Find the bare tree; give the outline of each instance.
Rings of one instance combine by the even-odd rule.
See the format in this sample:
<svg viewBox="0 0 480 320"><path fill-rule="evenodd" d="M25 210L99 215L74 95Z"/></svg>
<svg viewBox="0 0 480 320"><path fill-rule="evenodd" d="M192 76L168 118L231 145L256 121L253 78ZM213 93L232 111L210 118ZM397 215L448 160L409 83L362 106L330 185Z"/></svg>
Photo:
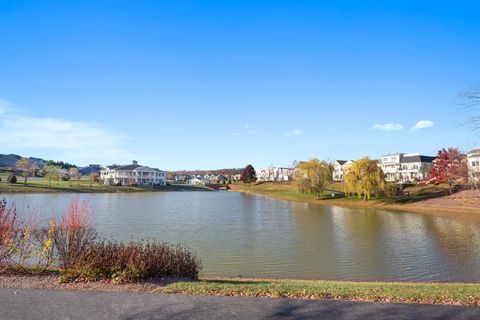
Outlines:
<svg viewBox="0 0 480 320"><path fill-rule="evenodd" d="M19 160L18 160L16 164L16 168L20 171L21 171L21 174L24 178L24 184L27 185L27 180L29 176L34 176L36 171L38 168L37 164L32 160L24 157Z"/></svg>
<svg viewBox="0 0 480 320"><path fill-rule="evenodd" d="M473 125L473 130L480 130L480 86L476 86L462 93L461 95L465 101L462 103L466 109L472 112L470 115L469 123Z"/></svg>
<svg viewBox="0 0 480 320"><path fill-rule="evenodd" d="M78 168L74 167L73 167L69 169L69 174L71 178L76 179L77 179L77 185L79 185L81 175L80 174Z"/></svg>

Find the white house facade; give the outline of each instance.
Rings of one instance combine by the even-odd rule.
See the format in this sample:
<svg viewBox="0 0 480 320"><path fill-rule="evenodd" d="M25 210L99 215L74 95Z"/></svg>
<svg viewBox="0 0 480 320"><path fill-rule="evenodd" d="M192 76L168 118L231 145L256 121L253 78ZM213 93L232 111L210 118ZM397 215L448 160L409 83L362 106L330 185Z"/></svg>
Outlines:
<svg viewBox="0 0 480 320"><path fill-rule="evenodd" d="M469 180L473 183L477 184L480 183L480 148L477 148L467 153L468 171L469 176Z"/></svg>
<svg viewBox="0 0 480 320"><path fill-rule="evenodd" d="M267 168L256 169L256 173L257 181L262 182L272 182L289 181L293 179L294 173L295 170L291 168L271 167Z"/></svg>
<svg viewBox="0 0 480 320"><path fill-rule="evenodd" d="M333 181L339 182L344 180L344 174L343 165L349 161L346 160L336 160L333 164L333 168L332 177Z"/></svg>
<svg viewBox="0 0 480 320"><path fill-rule="evenodd" d="M100 178L105 184L118 185L130 185L149 186L166 185L166 176L167 172L158 169L140 165L134 160L132 165L117 165L107 166L105 169L100 171Z"/></svg>
<svg viewBox="0 0 480 320"><path fill-rule="evenodd" d="M425 180L429 178L429 172L433 165L434 157L417 154L410 154L399 153L395 154L390 154L382 156L379 162L379 165L384 173L386 182L395 182L400 183L413 182L421 180Z"/></svg>
<svg viewBox="0 0 480 320"><path fill-rule="evenodd" d="M194 176L192 176L186 180L186 184L188 185L199 186L205 186L205 182L198 178Z"/></svg>

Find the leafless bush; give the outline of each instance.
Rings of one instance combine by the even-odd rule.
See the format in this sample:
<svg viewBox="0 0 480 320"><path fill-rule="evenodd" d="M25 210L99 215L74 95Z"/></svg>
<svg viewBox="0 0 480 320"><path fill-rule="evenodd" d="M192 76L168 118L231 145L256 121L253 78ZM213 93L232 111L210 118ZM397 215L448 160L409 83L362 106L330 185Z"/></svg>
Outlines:
<svg viewBox="0 0 480 320"><path fill-rule="evenodd" d="M8 206L6 200L4 199L0 201L0 271L2 271L7 267L7 263L10 258L15 254L16 250L15 243L19 233L20 227L20 222L17 216L17 212L16 208L14 204Z"/></svg>
<svg viewBox="0 0 480 320"><path fill-rule="evenodd" d="M159 278L167 276L197 279L201 267L198 259L186 247L179 245L172 245L155 241L122 243L113 241L96 241L88 246L78 264L81 269L81 274L86 277L96 279L103 278L112 279L118 282L150 278Z"/></svg>
<svg viewBox="0 0 480 320"><path fill-rule="evenodd" d="M77 200L73 200L70 204L68 210L60 218L53 231L53 242L57 252L61 267L64 271L77 265L78 261L86 249L96 237L96 233L92 223L91 211L87 202L80 202Z"/></svg>

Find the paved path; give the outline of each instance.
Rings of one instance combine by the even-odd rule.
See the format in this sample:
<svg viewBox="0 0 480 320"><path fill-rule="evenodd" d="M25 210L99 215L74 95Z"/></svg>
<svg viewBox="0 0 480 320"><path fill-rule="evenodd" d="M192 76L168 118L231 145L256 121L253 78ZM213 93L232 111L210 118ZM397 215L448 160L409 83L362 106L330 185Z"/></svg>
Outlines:
<svg viewBox="0 0 480 320"><path fill-rule="evenodd" d="M290 299L277 299L234 297L215 297L107 292L64 291L29 289L0 289L0 320L57 319L93 319L97 320L110 319L246 319L402 319L480 319L480 308L474 307L442 306L347 302L333 301L310 301Z"/></svg>

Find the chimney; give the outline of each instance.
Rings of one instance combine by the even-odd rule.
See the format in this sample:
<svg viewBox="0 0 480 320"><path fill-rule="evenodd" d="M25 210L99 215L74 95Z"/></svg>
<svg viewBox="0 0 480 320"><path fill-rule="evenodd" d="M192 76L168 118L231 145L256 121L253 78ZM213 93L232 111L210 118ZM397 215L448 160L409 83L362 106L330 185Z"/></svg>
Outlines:
<svg viewBox="0 0 480 320"><path fill-rule="evenodd" d="M138 165L138 161L134 160L132 161L133 165Z"/></svg>

